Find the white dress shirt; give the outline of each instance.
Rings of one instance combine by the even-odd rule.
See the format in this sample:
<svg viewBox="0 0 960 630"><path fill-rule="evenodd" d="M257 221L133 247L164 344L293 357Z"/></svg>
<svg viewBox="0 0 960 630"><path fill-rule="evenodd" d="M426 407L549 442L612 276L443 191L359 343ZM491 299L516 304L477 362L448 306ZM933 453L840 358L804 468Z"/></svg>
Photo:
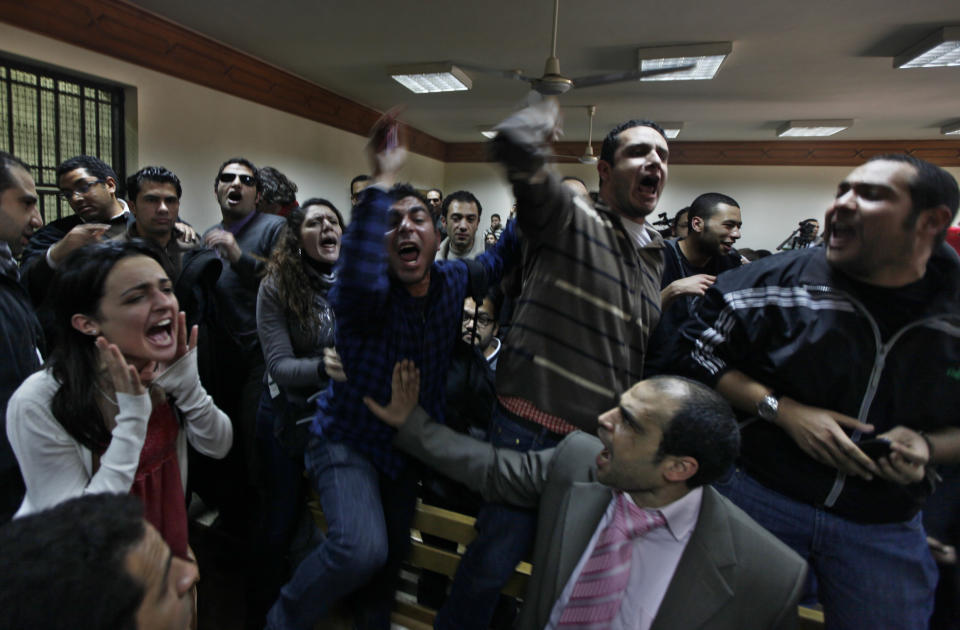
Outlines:
<svg viewBox="0 0 960 630"><path fill-rule="evenodd" d="M630 575L622 603L617 616L610 626L610 630L649 630L698 519L702 498L702 488L697 487L680 499L659 509L668 524L633 540ZM602 532L613 517L616 501L612 498L604 515L554 607L545 630L555 630L571 595L574 587ZM634 502L628 493L627 499Z"/></svg>
<svg viewBox="0 0 960 630"><path fill-rule="evenodd" d="M647 223L638 223L627 218L624 216L622 221L625 229L629 234L636 247L641 248L645 247L652 242L652 238L646 229Z"/></svg>

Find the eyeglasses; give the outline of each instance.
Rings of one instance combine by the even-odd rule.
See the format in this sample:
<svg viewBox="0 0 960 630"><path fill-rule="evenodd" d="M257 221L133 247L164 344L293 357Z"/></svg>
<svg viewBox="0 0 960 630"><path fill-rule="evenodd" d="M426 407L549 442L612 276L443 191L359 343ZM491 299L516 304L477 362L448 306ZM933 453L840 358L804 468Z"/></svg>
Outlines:
<svg viewBox="0 0 960 630"><path fill-rule="evenodd" d="M486 327L492 325L494 322L494 318L482 313L477 318L477 323L479 327ZM462 322L468 323L472 326L474 315L471 313L464 311L462 317Z"/></svg>
<svg viewBox="0 0 960 630"><path fill-rule="evenodd" d="M247 186L254 186L256 181L254 176L244 174L226 173L221 173L218 177L219 182L226 184L233 183L237 177L239 177L241 184Z"/></svg>
<svg viewBox="0 0 960 630"><path fill-rule="evenodd" d="M70 201L75 196L81 196L85 194L94 186L98 184L105 183L105 180L101 179L96 179L80 184L72 190L60 190L58 195L66 201Z"/></svg>

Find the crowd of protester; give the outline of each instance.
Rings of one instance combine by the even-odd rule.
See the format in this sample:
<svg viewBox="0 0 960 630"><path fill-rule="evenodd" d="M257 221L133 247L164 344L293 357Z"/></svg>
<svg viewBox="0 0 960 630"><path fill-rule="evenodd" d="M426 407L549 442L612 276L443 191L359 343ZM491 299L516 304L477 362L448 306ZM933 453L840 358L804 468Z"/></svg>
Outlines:
<svg viewBox="0 0 960 630"><path fill-rule="evenodd" d="M560 178L549 164L558 106L548 99L498 124L490 149L505 171L517 204L509 212L484 214L481 200L469 191L420 190L399 181L407 155L389 115L375 125L367 151L371 171L350 181L351 222L326 198L296 199L297 186L280 171L237 156L223 162L212 181L222 221L201 233L180 215L181 180L164 166L147 166L122 182L110 166L93 156L73 156L57 168L57 187L75 214L42 225L32 170L14 156L0 152L0 320L5 354L0 383L6 438L0 441L0 523L0 616L0 628L68 628L81 616L94 628L196 627L198 572L188 515L199 503L244 557L246 628L310 629L345 607L358 628L388 629L417 499L476 517L476 538L464 551L453 579L423 570L416 597L437 612L436 628L790 628L800 603L822 606L827 629L960 627L956 545L960 536L960 259L944 240L958 207L957 182L945 170L907 155L875 156L844 178L823 221L805 219L777 251L735 249L752 213L727 194L705 191L677 213L661 234L648 222L669 178L669 145L657 123L632 119L613 128L602 143L596 193L575 177ZM311 493L318 497L327 523L303 558L290 553ZM500 594L518 563L527 558L535 567L522 601Z"/></svg>

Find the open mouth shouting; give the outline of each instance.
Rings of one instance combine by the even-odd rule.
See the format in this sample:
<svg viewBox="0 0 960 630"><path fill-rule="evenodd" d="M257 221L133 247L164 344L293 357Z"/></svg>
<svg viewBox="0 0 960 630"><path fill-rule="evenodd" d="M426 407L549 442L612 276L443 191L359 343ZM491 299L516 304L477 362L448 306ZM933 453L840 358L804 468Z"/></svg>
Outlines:
<svg viewBox="0 0 960 630"><path fill-rule="evenodd" d="M835 249L842 248L851 242L856 237L856 231L852 226L840 221L835 221L829 225L829 232L828 247Z"/></svg>
<svg viewBox="0 0 960 630"><path fill-rule="evenodd" d="M437 242L437 233L429 211L418 197L403 197L391 206L388 215L388 230L385 236L390 270L399 282L404 285L410 294L419 297L425 295L429 287L430 269L436 254Z"/></svg>
<svg viewBox="0 0 960 630"><path fill-rule="evenodd" d="M420 240L407 235L400 236L390 249L390 263L391 271L401 283L407 286L409 291L413 286L418 286L425 291L428 284L429 270L433 260L433 256Z"/></svg>
<svg viewBox="0 0 960 630"><path fill-rule="evenodd" d="M160 348L167 348L174 344L176 340L176 334L174 319L171 317L165 317L147 328L146 333L146 337L149 343Z"/></svg>
<svg viewBox="0 0 960 630"><path fill-rule="evenodd" d="M243 199L243 194L242 189L238 188L233 188L228 191L227 196L226 196L228 205L232 207L239 205Z"/></svg>
<svg viewBox="0 0 960 630"><path fill-rule="evenodd" d="M401 242L397 248L398 257L403 263L407 264L403 266L415 268L419 260L421 248L412 242L409 241L405 242Z"/></svg>
<svg viewBox="0 0 960 630"><path fill-rule="evenodd" d="M320 245L321 250L333 252L339 247L340 240L334 232L325 233L321 238Z"/></svg>
<svg viewBox="0 0 960 630"><path fill-rule="evenodd" d="M638 190L642 195L651 196L656 196L658 193L658 189L661 178L657 175L646 175L640 180Z"/></svg>
<svg viewBox="0 0 960 630"><path fill-rule="evenodd" d="M309 248L306 240L304 247L308 254L313 258L319 261L331 264L335 264L339 257L341 243L339 234L335 230L329 229L321 233ZM314 247L316 248L315 253L310 252Z"/></svg>

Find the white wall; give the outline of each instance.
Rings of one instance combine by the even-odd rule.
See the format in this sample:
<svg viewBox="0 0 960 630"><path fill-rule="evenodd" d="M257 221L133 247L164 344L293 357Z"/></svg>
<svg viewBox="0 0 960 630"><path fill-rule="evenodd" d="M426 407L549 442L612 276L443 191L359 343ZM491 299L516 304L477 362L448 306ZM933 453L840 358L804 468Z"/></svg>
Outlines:
<svg viewBox="0 0 960 630"><path fill-rule="evenodd" d="M219 221L220 217L213 190L213 181L221 161L236 155L245 156L259 166L270 165L279 169L299 186L298 198L302 200L312 196L326 197L349 215L349 182L355 174L369 172L363 153L365 139L357 135L257 104L106 56L0 23L0 50L135 88L136 100L128 99L128 122L135 121L137 138L128 143L127 169L129 174L146 165L163 165L178 174L184 186L180 214L197 228L205 228ZM444 163L412 154L403 177L419 187L431 187L443 181Z"/></svg>
<svg viewBox="0 0 960 630"><path fill-rule="evenodd" d="M697 195L707 192L720 192L735 198L741 206L744 225L738 247L772 249L785 239L801 220L812 217L822 219L839 183L853 167L761 166L673 165L669 169L668 181L657 212L666 211L670 218L679 209L690 204ZM484 207L484 217L488 217L490 212L508 212L513 202L511 191L499 166L480 163L447 164L444 192L466 189L477 195ZM560 174L577 176L584 180L590 190L597 190L598 180L595 166L567 163L556 165ZM945 169L960 180L960 168L952 167ZM483 217L480 224L486 228L489 221Z"/></svg>

